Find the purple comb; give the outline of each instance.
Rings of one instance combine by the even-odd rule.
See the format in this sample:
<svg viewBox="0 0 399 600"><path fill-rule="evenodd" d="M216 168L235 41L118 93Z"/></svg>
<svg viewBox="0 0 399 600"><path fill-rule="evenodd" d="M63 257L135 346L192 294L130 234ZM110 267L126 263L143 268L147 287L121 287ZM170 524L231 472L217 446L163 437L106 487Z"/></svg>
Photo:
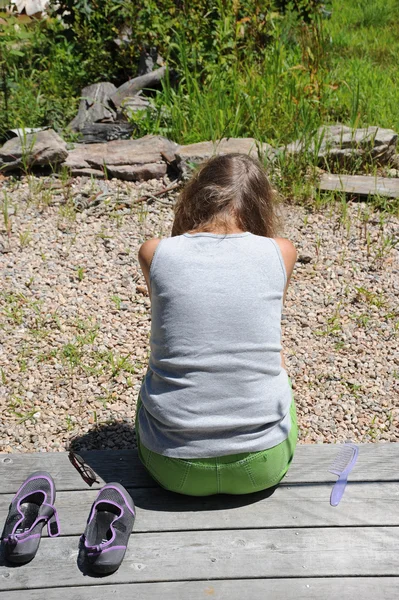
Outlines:
<svg viewBox="0 0 399 600"><path fill-rule="evenodd" d="M331 493L330 502L331 506L337 506L342 498L347 482L348 476L355 465L358 455L358 446L349 442L348 444L345 444L335 459L329 470L331 473L336 474L338 478L334 485Z"/></svg>

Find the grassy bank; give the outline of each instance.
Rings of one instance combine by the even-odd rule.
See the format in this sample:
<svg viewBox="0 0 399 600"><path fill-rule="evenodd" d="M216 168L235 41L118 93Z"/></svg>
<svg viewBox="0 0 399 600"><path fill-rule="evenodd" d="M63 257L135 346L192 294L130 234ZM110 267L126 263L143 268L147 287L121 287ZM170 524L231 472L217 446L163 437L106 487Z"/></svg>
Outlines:
<svg viewBox="0 0 399 600"><path fill-rule="evenodd" d="M147 14L148 27L156 31L155 39L167 54L168 63L179 73L179 86L173 87L167 83L153 98L154 109L136 116L137 136L148 133L161 133L181 143L188 143L225 136L250 136L279 145L310 134L322 123L339 122L353 126L378 125L399 130L399 89L395 83L399 78L399 39L398 0L357 0L351 3L336 0L325 5L332 13L331 19L315 15L307 24L294 12L282 13L272 9L258 15L254 26L239 3L219 2L210 18L211 28L207 39L206 20L190 22L201 13L191 9L186 16L192 32L184 38L183 32L159 23L167 15ZM0 24L2 34L0 46L3 81L0 97L1 127L50 125L62 131L76 112L81 86L108 78L118 84L125 78L135 75L133 64L124 72L108 63L102 27L113 2L102 2L103 15L97 14L99 21L79 21L68 28L57 19L44 22L14 23L14 29ZM119 49L109 46L120 61L129 56L126 46ZM109 74L95 65L103 58ZM95 31L102 31L102 39L95 40ZM254 41L254 31L259 32L259 39ZM136 59L131 51L131 62Z"/></svg>

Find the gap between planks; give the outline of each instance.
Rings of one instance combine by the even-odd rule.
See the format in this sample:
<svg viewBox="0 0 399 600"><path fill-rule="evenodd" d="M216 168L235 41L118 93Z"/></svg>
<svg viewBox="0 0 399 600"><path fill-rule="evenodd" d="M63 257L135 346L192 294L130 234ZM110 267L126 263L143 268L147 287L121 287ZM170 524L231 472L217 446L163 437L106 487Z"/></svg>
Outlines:
<svg viewBox="0 0 399 600"><path fill-rule="evenodd" d="M332 578L280 579L201 580L193 582L147 583L126 584L83 587L29 590L29 600L94 600L107 600L115 595L121 600L131 600L135 598L142 600L160 600L160 598L178 600L203 600L208 597L217 600L258 600L262 598L271 598L275 600L338 600L352 600L357 597L366 600L382 599L387 600L397 600L399 593L399 578L381 577ZM0 598L6 600L26 600L26 590L0 592Z"/></svg>
<svg viewBox="0 0 399 600"><path fill-rule="evenodd" d="M238 496L216 496L199 498L173 494L161 489L137 489L128 488L136 506L137 517L134 528L135 532L242 529L305 527L382 526L399 526L399 483L367 483L361 484L348 482L343 498L337 507L331 507L329 502L332 484L307 485L281 484L272 492L262 492L242 497ZM87 489L83 491L58 491L55 504L60 518L62 535L80 535L85 526L91 507L97 495L97 490ZM0 498L0 520L4 521L8 513L9 504L13 498L13 494L2 494Z"/></svg>

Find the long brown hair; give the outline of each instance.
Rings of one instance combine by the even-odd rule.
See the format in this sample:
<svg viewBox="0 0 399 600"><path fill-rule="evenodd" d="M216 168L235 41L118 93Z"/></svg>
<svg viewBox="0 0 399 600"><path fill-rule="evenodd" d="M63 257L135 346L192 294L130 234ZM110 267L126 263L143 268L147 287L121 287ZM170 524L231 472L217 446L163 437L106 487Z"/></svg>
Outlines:
<svg viewBox="0 0 399 600"><path fill-rule="evenodd" d="M234 153L226 155L213 157L203 164L187 183L178 198L175 207L175 217L172 229L172 237L193 230L209 231L216 224L227 229L229 223L233 218L241 229L260 236L275 237L282 224L281 217L277 212L277 199L263 167L259 161L245 154Z"/></svg>

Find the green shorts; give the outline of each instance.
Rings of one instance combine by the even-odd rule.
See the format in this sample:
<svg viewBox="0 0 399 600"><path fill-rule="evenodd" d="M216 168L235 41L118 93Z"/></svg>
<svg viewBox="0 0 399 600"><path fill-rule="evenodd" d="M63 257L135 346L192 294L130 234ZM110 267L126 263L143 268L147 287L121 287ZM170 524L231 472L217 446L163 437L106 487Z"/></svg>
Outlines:
<svg viewBox="0 0 399 600"><path fill-rule="evenodd" d="M292 394L292 401L290 411L292 425L287 439L274 447L263 451L235 454L212 458L190 459L173 458L164 456L147 449L140 441L138 423L138 414L142 404L139 396L136 415L136 432L139 458L153 479L159 483L165 489L182 494L196 496L205 496L217 494L248 494L269 488L278 484L287 472L293 457L297 441L298 432L295 402Z"/></svg>

